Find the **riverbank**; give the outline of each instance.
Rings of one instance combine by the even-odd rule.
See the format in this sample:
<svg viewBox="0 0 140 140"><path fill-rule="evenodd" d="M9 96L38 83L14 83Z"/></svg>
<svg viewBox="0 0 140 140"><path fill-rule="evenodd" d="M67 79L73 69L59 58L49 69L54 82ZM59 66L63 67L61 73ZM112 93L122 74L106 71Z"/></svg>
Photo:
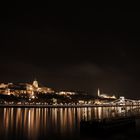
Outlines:
<svg viewBox="0 0 140 140"><path fill-rule="evenodd" d="M78 107L76 108L90 107L119 107L130 106L128 107L135 106L139 106L137 105L106 105L108 104L104 105L40 105L30 104L26 105L18 104L7 104L9 105L5 104L1 104L0 107L1 108L14 108L12 107L17 108L73 108Z"/></svg>

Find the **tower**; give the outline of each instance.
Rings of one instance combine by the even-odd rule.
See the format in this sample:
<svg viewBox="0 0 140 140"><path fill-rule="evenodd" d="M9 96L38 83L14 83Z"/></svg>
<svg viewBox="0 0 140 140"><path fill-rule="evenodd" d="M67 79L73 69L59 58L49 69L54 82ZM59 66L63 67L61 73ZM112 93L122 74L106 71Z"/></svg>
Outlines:
<svg viewBox="0 0 140 140"><path fill-rule="evenodd" d="M97 95L100 96L100 89L98 87Z"/></svg>

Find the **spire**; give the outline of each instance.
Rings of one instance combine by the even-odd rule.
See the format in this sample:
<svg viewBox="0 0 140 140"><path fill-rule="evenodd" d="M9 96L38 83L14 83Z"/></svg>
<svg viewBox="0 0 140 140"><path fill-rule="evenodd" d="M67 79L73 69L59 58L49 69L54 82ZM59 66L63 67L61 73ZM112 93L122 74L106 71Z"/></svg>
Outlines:
<svg viewBox="0 0 140 140"><path fill-rule="evenodd" d="M100 96L100 89L98 87L98 90L97 95Z"/></svg>

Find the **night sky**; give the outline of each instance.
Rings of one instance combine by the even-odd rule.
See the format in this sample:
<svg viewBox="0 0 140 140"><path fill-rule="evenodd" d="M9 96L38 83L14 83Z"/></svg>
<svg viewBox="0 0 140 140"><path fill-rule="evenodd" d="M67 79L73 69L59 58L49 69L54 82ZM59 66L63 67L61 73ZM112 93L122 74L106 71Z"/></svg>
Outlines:
<svg viewBox="0 0 140 140"><path fill-rule="evenodd" d="M116 9L92 9L88 8L68 9L61 9L57 10L52 8L40 9L33 8L27 9L22 8L14 9L9 8L1 12L0 25L0 82L32 82L35 78L39 81L41 85L50 87L54 89L84 91L94 95L96 92L98 87L106 93L120 95L124 95L129 98L140 98L140 64L139 60L140 56L140 20L139 22L140 13L135 11L128 12L128 10Z"/></svg>

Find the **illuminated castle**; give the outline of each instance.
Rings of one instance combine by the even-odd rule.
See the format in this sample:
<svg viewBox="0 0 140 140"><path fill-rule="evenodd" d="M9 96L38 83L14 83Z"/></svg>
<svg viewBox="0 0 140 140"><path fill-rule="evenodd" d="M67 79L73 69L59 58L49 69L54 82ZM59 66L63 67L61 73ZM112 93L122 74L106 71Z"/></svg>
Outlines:
<svg viewBox="0 0 140 140"><path fill-rule="evenodd" d="M101 94L100 91L99 87L97 93L98 97L109 99L116 99L116 96L115 95L111 96L105 94Z"/></svg>
<svg viewBox="0 0 140 140"><path fill-rule="evenodd" d="M35 96L37 94L41 94L39 93L43 94L54 93L54 90L50 89L52 88L44 87L40 87L37 80L35 80L31 83L17 83L15 84L11 83L3 84L5 83L0 83L0 94L9 95L15 95L19 96L20 95L22 96L23 94L27 94L31 96Z"/></svg>

